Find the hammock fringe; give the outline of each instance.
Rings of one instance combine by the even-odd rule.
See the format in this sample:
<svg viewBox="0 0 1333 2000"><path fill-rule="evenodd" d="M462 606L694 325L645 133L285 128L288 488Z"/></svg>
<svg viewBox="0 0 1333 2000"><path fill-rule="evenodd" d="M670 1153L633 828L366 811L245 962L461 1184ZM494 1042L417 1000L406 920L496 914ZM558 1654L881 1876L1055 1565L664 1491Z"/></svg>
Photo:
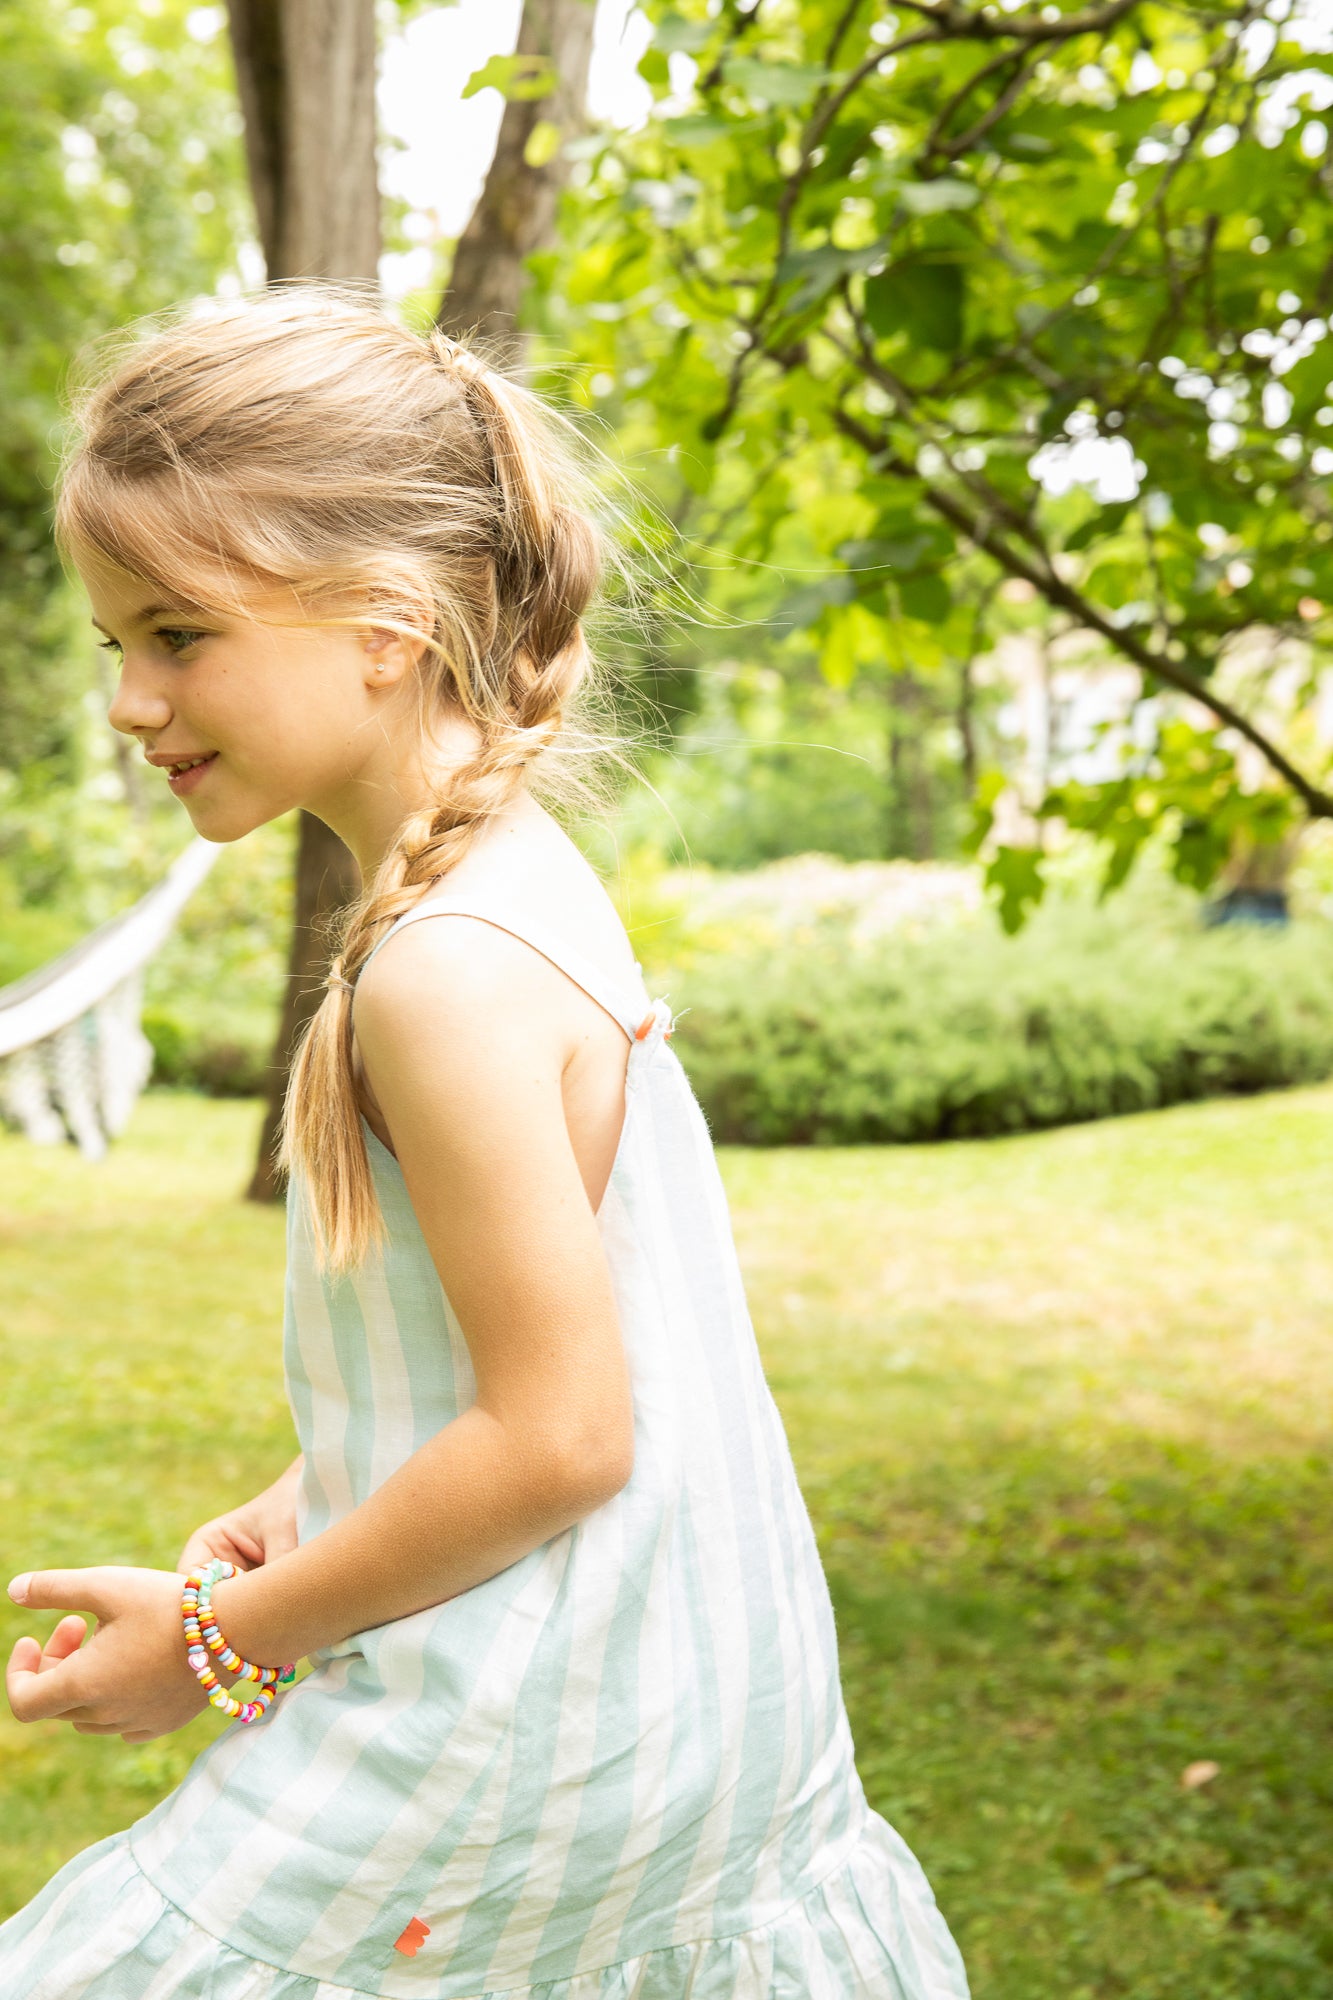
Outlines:
<svg viewBox="0 0 1333 2000"><path fill-rule="evenodd" d="M102 1159L110 1141L123 1130L152 1069L153 1051L140 1026L144 969L169 934L182 908L215 863L221 847L197 837L174 861L164 878L131 908L106 922L54 961L0 991L0 1116L37 1144L75 1143L89 1160Z"/></svg>

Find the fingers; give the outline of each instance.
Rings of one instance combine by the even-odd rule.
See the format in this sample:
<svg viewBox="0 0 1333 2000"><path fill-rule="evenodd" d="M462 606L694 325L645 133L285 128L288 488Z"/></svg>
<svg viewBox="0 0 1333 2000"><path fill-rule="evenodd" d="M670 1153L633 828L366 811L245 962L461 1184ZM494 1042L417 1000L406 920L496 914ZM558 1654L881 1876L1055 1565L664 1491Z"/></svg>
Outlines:
<svg viewBox="0 0 1333 2000"><path fill-rule="evenodd" d="M13 1578L7 1591L13 1601L31 1609L63 1609L73 1607L90 1611L100 1617L110 1609L111 1601L107 1569L101 1566L74 1570L50 1570L27 1573Z"/></svg>
<svg viewBox="0 0 1333 2000"><path fill-rule="evenodd" d="M19 1639L12 1650L6 1671L6 1691L13 1716L20 1722L48 1719L60 1719L81 1708L80 1687L81 1656L77 1654L45 1664L37 1640L25 1636Z"/></svg>
<svg viewBox="0 0 1333 2000"><path fill-rule="evenodd" d="M248 1534L219 1523L207 1523L189 1537L176 1567L182 1574L201 1569L217 1556L229 1561L241 1569L257 1567L263 1563L264 1551Z"/></svg>
<svg viewBox="0 0 1333 2000"><path fill-rule="evenodd" d="M77 1652L82 1644L87 1632L87 1620L77 1613L73 1613L61 1619L43 1647L38 1670L42 1671Z"/></svg>
<svg viewBox="0 0 1333 2000"><path fill-rule="evenodd" d="M246 1569L262 1566L265 1560L265 1549L248 1531L238 1526L232 1529L230 1537L235 1553L230 1559L236 1562L240 1568Z"/></svg>
<svg viewBox="0 0 1333 2000"><path fill-rule="evenodd" d="M38 1641L29 1636L23 1636L16 1641L11 1653L10 1673L35 1673L40 1669L42 1661L42 1649Z"/></svg>
<svg viewBox="0 0 1333 2000"><path fill-rule="evenodd" d="M36 1639L24 1637L17 1641L12 1652L6 1679L11 1708L17 1720L23 1722L48 1719L66 1720L80 1733L99 1734L119 1734L121 1725L90 1719L97 1713L78 1699L78 1692L65 1676L63 1690L52 1703L50 1673L61 1665L61 1660L44 1655ZM62 1623L83 1625L82 1619Z"/></svg>

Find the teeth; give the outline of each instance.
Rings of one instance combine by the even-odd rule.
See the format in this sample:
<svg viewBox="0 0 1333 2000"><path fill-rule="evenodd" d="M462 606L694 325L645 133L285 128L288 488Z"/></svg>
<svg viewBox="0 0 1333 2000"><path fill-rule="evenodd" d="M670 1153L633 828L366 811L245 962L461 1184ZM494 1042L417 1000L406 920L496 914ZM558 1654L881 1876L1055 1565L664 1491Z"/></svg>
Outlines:
<svg viewBox="0 0 1333 2000"><path fill-rule="evenodd" d="M171 775L179 775L186 771L195 768L209 759L202 757L168 767Z"/></svg>

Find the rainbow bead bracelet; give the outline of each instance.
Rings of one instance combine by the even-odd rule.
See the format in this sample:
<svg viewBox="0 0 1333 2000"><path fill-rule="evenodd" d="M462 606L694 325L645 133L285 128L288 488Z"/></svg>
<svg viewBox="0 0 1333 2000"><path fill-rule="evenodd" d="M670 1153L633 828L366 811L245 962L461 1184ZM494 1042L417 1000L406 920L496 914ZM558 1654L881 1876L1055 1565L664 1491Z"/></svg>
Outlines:
<svg viewBox="0 0 1333 2000"><path fill-rule="evenodd" d="M281 1668L257 1665L240 1657L223 1637L211 1609L213 1584L237 1573L234 1564L216 1557L201 1570L188 1574L182 1596L182 1616L189 1664L206 1691L210 1703L246 1724L261 1718L273 1700L278 1686L295 1680L295 1662ZM236 1672L239 1678L260 1684L255 1700L237 1700L221 1685L208 1659L211 1652L228 1671Z"/></svg>

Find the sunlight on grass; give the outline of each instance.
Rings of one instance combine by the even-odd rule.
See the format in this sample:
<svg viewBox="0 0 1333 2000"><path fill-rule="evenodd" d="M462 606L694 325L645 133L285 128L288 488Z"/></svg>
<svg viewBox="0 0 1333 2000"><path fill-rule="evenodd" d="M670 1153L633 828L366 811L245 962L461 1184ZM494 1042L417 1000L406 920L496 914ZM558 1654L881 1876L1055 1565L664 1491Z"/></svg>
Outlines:
<svg viewBox="0 0 1333 2000"><path fill-rule="evenodd" d="M1317 1088L970 1146L721 1153L759 1341L819 1535L838 1611L849 1710L868 1793L917 1850L966 1953L977 2000L1314 2000L1333 1991L1333 1917L1326 1875L1332 1615L1327 1571L1330 1245L1332 1088ZM282 1217L238 1200L258 1124L255 1106L152 1093L107 1164L0 1140L8 1429L3 1482L6 1575L27 1566L173 1562L191 1526L267 1482L295 1451L281 1375ZM0 1725L0 1911L24 1901L66 1856L148 1810L223 1723L210 1713L174 1737L137 1748L48 1725ZM4 1606L0 1640L51 1627ZM1180 1773L1202 1758L1222 1767L1212 1783L1187 1791Z"/></svg>

